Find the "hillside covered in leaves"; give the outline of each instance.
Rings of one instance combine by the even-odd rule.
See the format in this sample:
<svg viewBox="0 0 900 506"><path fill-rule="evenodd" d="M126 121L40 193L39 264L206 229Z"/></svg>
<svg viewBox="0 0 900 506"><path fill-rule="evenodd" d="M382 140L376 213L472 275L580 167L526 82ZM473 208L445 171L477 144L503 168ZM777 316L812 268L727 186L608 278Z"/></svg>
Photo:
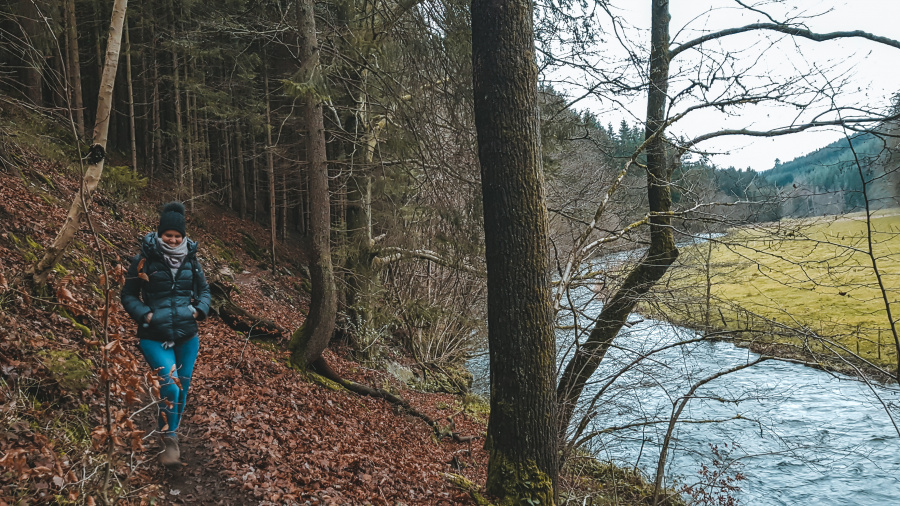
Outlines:
<svg viewBox="0 0 900 506"><path fill-rule="evenodd" d="M317 385L287 366L282 342L259 347L215 317L201 326L201 353L193 381L183 438L185 466L181 477L166 476L155 462L158 444L146 434L155 425L154 380L136 345L135 326L122 311L116 297L110 300L108 333L103 332L105 305L100 282L104 269L115 278L136 250L138 237L156 227L156 206L164 194L153 186L131 203L124 203L110 191L100 194L91 209L91 227L85 227L51 278L52 293L35 297L14 282L58 229L78 185L76 171L26 148L15 152L16 170L0 171L0 347L0 504L96 504L105 498L118 504L288 504L308 501L347 504L364 502L450 504L469 503L468 495L447 477L452 472L481 483L487 458L478 441L464 445L436 435L429 425L383 401ZM246 309L293 330L303 322L306 305L303 277L287 273L302 270L287 246L279 251L288 266L276 277L261 269L243 246L243 234L259 234L258 227L210 204L190 214L187 233L201 244L201 259L211 279L234 284L233 299ZM447 425L451 416L457 432L480 436L486 419L480 402L445 394L422 394L408 389L393 376L328 351L332 365L345 377L398 392L416 408ZM105 448L107 426L111 427L114 449ZM10 139L24 142L15 132L4 130ZM107 398L111 424L107 424Z"/></svg>

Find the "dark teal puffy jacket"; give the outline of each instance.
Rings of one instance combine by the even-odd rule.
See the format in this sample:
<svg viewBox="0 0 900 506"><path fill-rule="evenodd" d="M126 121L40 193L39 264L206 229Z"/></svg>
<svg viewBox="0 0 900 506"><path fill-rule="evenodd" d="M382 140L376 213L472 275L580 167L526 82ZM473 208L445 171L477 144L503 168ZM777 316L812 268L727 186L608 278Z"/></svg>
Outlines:
<svg viewBox="0 0 900 506"><path fill-rule="evenodd" d="M191 338L198 334L197 321L204 319L209 314L211 299L209 288L201 267L196 259L197 243L187 238L188 253L183 263L174 276L166 263L158 246L157 233L151 231L141 240L141 253L134 258L126 275L126 281L121 293L122 306L138 324L138 338L159 341L180 341ZM153 312L150 323L145 322L146 314ZM140 272L147 275L147 281L139 277ZM138 268L142 259L144 260L139 273ZM196 320L193 315L195 308L197 313Z"/></svg>

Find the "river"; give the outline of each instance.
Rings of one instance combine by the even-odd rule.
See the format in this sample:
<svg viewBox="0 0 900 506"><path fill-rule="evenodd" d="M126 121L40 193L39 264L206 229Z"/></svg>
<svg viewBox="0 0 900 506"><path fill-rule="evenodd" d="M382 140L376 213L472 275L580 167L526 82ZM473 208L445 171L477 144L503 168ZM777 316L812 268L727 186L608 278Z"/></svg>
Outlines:
<svg viewBox="0 0 900 506"><path fill-rule="evenodd" d="M742 490L731 493L746 505L867 505L900 504L900 439L890 417L900 423L900 390L895 386L868 386L863 382L792 363L771 360L717 379L700 388L688 403L674 432L666 466L667 486L698 483L702 465L721 470L726 477L740 473L746 478L735 483ZM758 358L756 354L726 342L703 341L680 345L651 355L615 379L598 400L590 430L601 430L649 422L653 424L611 431L596 438L590 448L594 455L626 467L636 466L649 476L653 475L674 402L699 380ZM582 396L582 404L589 401L611 377L639 356L666 345L700 337L691 330L632 315L630 328L624 328ZM476 377L476 390L487 391L486 354L469 362ZM570 332L558 332L561 357L574 337ZM588 314L599 314L600 302L588 302ZM589 296L585 288L581 290L582 301ZM714 459L723 463L716 468Z"/></svg>

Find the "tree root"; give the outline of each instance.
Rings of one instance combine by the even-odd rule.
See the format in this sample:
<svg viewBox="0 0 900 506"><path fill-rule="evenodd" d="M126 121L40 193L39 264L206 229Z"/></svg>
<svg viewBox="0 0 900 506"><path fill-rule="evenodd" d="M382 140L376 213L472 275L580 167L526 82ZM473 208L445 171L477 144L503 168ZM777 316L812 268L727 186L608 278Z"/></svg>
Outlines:
<svg viewBox="0 0 900 506"><path fill-rule="evenodd" d="M372 387L351 381L341 377L327 362L323 357L320 357L310 365L310 369L327 379L340 385L351 392L361 395L383 399L398 407L408 414L425 421L432 429L438 438L449 437L459 443L470 443L480 436L463 436L453 431L454 423L452 416L434 419L412 407L406 400L385 390ZM449 419L449 426L442 426L439 422L444 419Z"/></svg>
<svg viewBox="0 0 900 506"><path fill-rule="evenodd" d="M322 356L309 365L309 369L327 381L313 381L329 388L334 388L334 383L353 393L383 399L407 413L424 421L431 427L438 438L448 437L459 443L470 443L481 436L462 436L455 432L453 416L435 419L415 409L404 399L387 391L351 381L341 377L327 362ZM233 288L221 282L217 281L210 284L210 291L213 299L212 308L228 326L236 330L248 334L250 340L286 344L291 333L270 320L252 314L239 306L231 299L230 294ZM449 425L443 426L438 422L445 419L449 420Z"/></svg>
<svg viewBox="0 0 900 506"><path fill-rule="evenodd" d="M210 284L210 290L213 301L211 305L214 312L228 325L235 330L246 333L250 339L255 341L274 342L285 340L290 336L290 332L284 329L271 320L254 315L242 308L231 299L230 295L234 288L217 281Z"/></svg>

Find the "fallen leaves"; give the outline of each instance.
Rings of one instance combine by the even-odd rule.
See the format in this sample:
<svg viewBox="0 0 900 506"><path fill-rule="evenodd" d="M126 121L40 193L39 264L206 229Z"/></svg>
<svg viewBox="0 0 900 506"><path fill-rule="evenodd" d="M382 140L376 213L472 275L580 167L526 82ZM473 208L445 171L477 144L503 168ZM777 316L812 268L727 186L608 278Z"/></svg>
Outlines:
<svg viewBox="0 0 900 506"><path fill-rule="evenodd" d="M383 400L328 390L307 382L286 364L287 352L256 347L213 316L201 325L201 346L182 429L201 449L183 454L189 471L196 472L199 485L193 490L166 486L168 478L152 463L156 453L145 448L145 431L155 428L156 409L148 404L159 399L160 377L142 362L135 340L135 324L123 316L116 303L107 314L102 309L102 292L94 289L108 282L123 283L125 272L122 263L112 266L104 280L85 258L91 258L90 246L68 252L64 263L75 272L55 279L56 300L84 319L110 319L111 340L85 339L71 323L48 308L35 306L25 294L13 306L0 307L0 371L7 382L26 381L55 386L52 376L31 354L33 350L61 347L96 359L96 380L111 380L113 434L105 428L103 391L94 388L74 396L56 389L49 392L58 399L70 399L55 406L17 406L23 419L0 432L0 502L19 494L33 494L38 503L57 494L82 504L94 504L97 483L74 486L77 476L89 476L108 440L114 443L122 465L136 466L119 470L143 496L121 503L288 504L309 502L332 504L470 504L469 496L443 477L448 472L460 473L473 482L484 483L487 455L479 446L434 439L432 428L417 418L406 416ZM242 264L233 301L289 330L300 327L308 307L300 276L284 275L274 278L262 271L241 247L243 233L264 238L263 228L210 207L203 213L204 228L193 228L190 236L201 243L200 257L207 273L217 273L231 261ZM12 235L48 244L66 213L23 188L23 181L0 174L0 199L3 215L0 243L0 291L9 289L3 274L23 269L27 246L14 246ZM326 355L334 369L349 379L372 385L389 385L419 410L436 419L448 414L438 407L455 404L456 398L443 394L423 394L407 390L386 374L366 368L330 351ZM145 203L143 208L120 205L123 221L104 220L102 233L116 246L101 242L109 257L127 258L136 253L140 235L155 226L154 207ZM48 427L82 405L88 409L84 446L80 450L57 433L44 433L32 427ZM476 435L484 432L483 424L462 414L455 418L457 432ZM55 178L60 200L69 201L78 184L62 174ZM105 209L96 205L91 207L92 216L101 217ZM107 368L100 369L101 356L113 360ZM93 244L82 230L78 239L84 244ZM146 405L152 407L137 418L133 414ZM228 262L214 253L228 249ZM42 166L44 174L60 170ZM283 259L297 253L283 250Z"/></svg>

